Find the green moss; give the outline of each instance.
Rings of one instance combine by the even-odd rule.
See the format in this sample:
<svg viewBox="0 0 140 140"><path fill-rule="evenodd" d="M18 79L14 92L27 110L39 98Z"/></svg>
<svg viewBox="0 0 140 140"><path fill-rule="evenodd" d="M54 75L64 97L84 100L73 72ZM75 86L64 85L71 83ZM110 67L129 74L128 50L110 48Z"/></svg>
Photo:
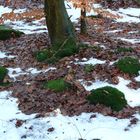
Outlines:
<svg viewBox="0 0 140 140"><path fill-rule="evenodd" d="M57 44L53 46L52 45L52 50L56 51L55 52L55 57L59 59L64 58L62 57L70 56L76 53L78 53L79 50L74 39L72 38L68 39L64 44L64 42L61 44Z"/></svg>
<svg viewBox="0 0 140 140"><path fill-rule="evenodd" d="M61 92L70 88L72 86L70 84L66 82L62 79L57 79L55 80L51 80L47 82L44 83L43 87L46 88L47 88L56 92Z"/></svg>
<svg viewBox="0 0 140 140"><path fill-rule="evenodd" d="M44 50L39 51L35 53L35 58L36 56L37 61L42 62L51 57L53 53L48 49L44 49Z"/></svg>
<svg viewBox="0 0 140 140"><path fill-rule="evenodd" d="M12 37L20 37L23 33L24 35L24 33L10 28L3 25L0 25L0 40L6 40L11 38Z"/></svg>
<svg viewBox="0 0 140 140"><path fill-rule="evenodd" d="M140 70L140 64L138 59L131 57L125 57L121 59L117 62L116 61L116 65L122 72L127 73L133 75L133 74L138 75Z"/></svg>
<svg viewBox="0 0 140 140"><path fill-rule="evenodd" d="M59 44L55 45L48 49L42 50L36 53L35 56L38 61L41 62L45 61L46 62L50 63L54 63L58 61L62 58L68 56L70 56L76 53L78 53L79 50L76 44L75 45L75 40L74 42L71 38L69 41L63 44Z"/></svg>
<svg viewBox="0 0 140 140"><path fill-rule="evenodd" d="M110 108L115 111L119 111L123 109L127 104L127 102L125 98L123 93L117 89L109 86L104 87L100 88L99 88L91 91L91 94L87 96L87 100L92 104L102 104L108 107L112 107Z"/></svg>
<svg viewBox="0 0 140 140"><path fill-rule="evenodd" d="M0 83L3 83L3 81L8 72L9 71L5 68L1 66L0 67Z"/></svg>
<svg viewBox="0 0 140 140"><path fill-rule="evenodd" d="M133 52L133 48L130 48L121 47L117 48L116 52L120 53L121 52Z"/></svg>
<svg viewBox="0 0 140 140"><path fill-rule="evenodd" d="M87 73L92 72L94 68L95 67L91 64L86 64L84 67L84 71Z"/></svg>
<svg viewBox="0 0 140 140"><path fill-rule="evenodd" d="M5 83L0 83L1 88L2 87L6 87L11 85L13 83L7 82Z"/></svg>
<svg viewBox="0 0 140 140"><path fill-rule="evenodd" d="M81 43L77 45L79 46L78 47L81 49L85 49L90 48L94 51L100 51L102 49L100 48L102 47L89 45Z"/></svg>

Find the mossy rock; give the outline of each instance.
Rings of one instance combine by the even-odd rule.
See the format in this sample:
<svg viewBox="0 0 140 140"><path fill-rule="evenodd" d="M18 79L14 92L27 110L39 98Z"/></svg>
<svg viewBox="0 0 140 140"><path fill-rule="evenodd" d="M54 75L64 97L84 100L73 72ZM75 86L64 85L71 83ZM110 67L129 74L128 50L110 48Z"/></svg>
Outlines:
<svg viewBox="0 0 140 140"><path fill-rule="evenodd" d="M91 64L88 64L84 65L84 72L87 73L92 72L94 68L95 67Z"/></svg>
<svg viewBox="0 0 140 140"><path fill-rule="evenodd" d="M119 111L123 109L127 104L127 102L123 93L117 89L109 86L104 86L106 87L99 88L91 91L91 94L87 96L87 100L92 104L96 105L97 104L102 104L108 107L112 107L110 108L114 111Z"/></svg>
<svg viewBox="0 0 140 140"><path fill-rule="evenodd" d="M3 83L4 79L8 73L8 70L4 67L0 66L0 83Z"/></svg>
<svg viewBox="0 0 140 140"><path fill-rule="evenodd" d="M133 52L133 48L130 48L121 47L117 48L116 52L120 53L121 52Z"/></svg>
<svg viewBox="0 0 140 140"><path fill-rule="evenodd" d="M70 89L71 86L72 85L66 82L61 78L62 79L51 80L47 82L44 83L43 86L45 88L52 90L56 92L62 92L66 90Z"/></svg>
<svg viewBox="0 0 140 140"><path fill-rule="evenodd" d="M11 38L12 37L20 37L23 33L24 35L24 33L13 29L5 26L6 25L0 25L0 40L6 40Z"/></svg>
<svg viewBox="0 0 140 140"><path fill-rule="evenodd" d="M138 75L139 74L140 68L140 64L138 59L137 58L129 57L125 57L119 60L119 61L115 63L116 65L122 72L127 73L131 75L135 75L133 74Z"/></svg>

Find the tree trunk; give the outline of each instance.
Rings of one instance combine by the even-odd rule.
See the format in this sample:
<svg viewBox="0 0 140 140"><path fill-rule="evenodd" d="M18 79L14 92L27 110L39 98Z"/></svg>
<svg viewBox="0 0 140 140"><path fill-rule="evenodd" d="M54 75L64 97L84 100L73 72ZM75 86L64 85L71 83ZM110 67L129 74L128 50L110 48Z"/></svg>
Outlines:
<svg viewBox="0 0 140 140"><path fill-rule="evenodd" d="M64 0L45 0L45 13L47 26L51 42L52 46L58 49L59 49L60 46L65 45L71 43L75 45L76 47L76 42L74 30L73 26L68 15L65 7Z"/></svg>
<svg viewBox="0 0 140 140"><path fill-rule="evenodd" d="M84 8L85 9L81 9L81 34L87 34L87 30L86 19L86 9Z"/></svg>

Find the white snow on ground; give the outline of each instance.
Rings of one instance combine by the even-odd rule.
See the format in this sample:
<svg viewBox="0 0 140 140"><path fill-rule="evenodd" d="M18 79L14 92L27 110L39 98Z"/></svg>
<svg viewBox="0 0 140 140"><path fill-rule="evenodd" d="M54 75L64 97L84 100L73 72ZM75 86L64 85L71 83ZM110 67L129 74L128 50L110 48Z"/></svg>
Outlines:
<svg viewBox="0 0 140 140"><path fill-rule="evenodd" d="M83 113L79 116L70 117L61 115L58 111L47 116L43 118L34 118L35 114L30 115L26 115L21 112L18 108L17 103L17 99L10 97L10 96L12 92L10 91L2 91L0 94L0 139L3 140L21 140L21 137L26 140L77 140L81 138L88 140L93 140L91 139L97 138L103 140L116 140L139 140L140 133L139 132L140 127L140 123L139 123L135 126L128 128L131 130L127 131L123 131L129 125L130 121L129 119L117 119L113 117L104 116L100 114L96 113ZM16 120L25 120L25 123L19 127L16 127ZM48 133L48 129L54 127L54 131ZM90 118L91 115L96 115L96 117L94 118ZM140 119L140 115L136 115L135 114L136 118Z"/></svg>
<svg viewBox="0 0 140 140"><path fill-rule="evenodd" d="M123 31L121 30L113 30L109 31L105 31L105 33L115 33Z"/></svg>
<svg viewBox="0 0 140 140"><path fill-rule="evenodd" d="M138 76L134 79L139 82L140 82L140 75ZM140 72L138 73L140 74Z"/></svg>
<svg viewBox="0 0 140 140"><path fill-rule="evenodd" d="M129 42L133 44L138 43L140 43L140 39L128 39L119 37L116 39L119 39L123 41Z"/></svg>
<svg viewBox="0 0 140 140"><path fill-rule="evenodd" d="M99 64L103 64L107 61L103 61L95 58L90 58L89 60L83 59L84 62L78 62L75 64L81 64L82 65L89 64L94 65Z"/></svg>
<svg viewBox="0 0 140 140"><path fill-rule="evenodd" d="M83 83L86 83L81 81L83 80L80 80L83 85L84 86L86 90L91 91L93 89L100 88L106 86L111 86L116 88L123 92L125 95L125 97L128 102L128 103L131 107L140 106L140 88L136 90L132 89L131 89L128 87L127 86L131 81L123 79L124 78L119 77L119 83L118 85L114 85L110 84L105 81L101 81L97 80L96 82L93 82L93 84L89 86L87 86Z"/></svg>
<svg viewBox="0 0 140 140"><path fill-rule="evenodd" d="M44 25L40 25L40 21L42 20L36 20L36 22L34 22L34 21L30 23L26 23L23 21L13 21L11 22L10 20L6 20L5 23L7 25L13 28L13 29L21 31L25 33L26 34L40 33L44 32L48 32L47 29L48 28Z"/></svg>
<svg viewBox="0 0 140 140"><path fill-rule="evenodd" d="M8 69L8 73L9 77L13 79L15 82L16 78L17 76L18 78L18 76L27 74L27 73L22 71L21 68L6 68Z"/></svg>
<svg viewBox="0 0 140 140"><path fill-rule="evenodd" d="M127 15L136 16L138 16L139 18L140 14L140 9L138 8L127 8L125 9L121 8L120 7L119 12Z"/></svg>
<svg viewBox="0 0 140 140"><path fill-rule="evenodd" d="M51 70L55 70L57 68L51 67L50 68L41 70L37 70L36 68L30 68L26 70L22 71L24 70L21 70L21 68L6 68L8 69L8 73L9 77L15 80L17 79L15 78L21 75L27 75L32 74L33 75L38 74L42 72L43 73L45 73Z"/></svg>
<svg viewBox="0 0 140 140"><path fill-rule="evenodd" d="M12 11L13 9L6 7L0 5L0 17L3 15L1 14L8 13L12 12ZM19 10L15 9L13 12L16 13L22 13L26 11L26 9L17 9Z"/></svg>
<svg viewBox="0 0 140 140"><path fill-rule="evenodd" d="M17 57L12 55L8 55L4 52L1 52L0 50L0 59L5 58L10 58L8 59L13 58Z"/></svg>
<svg viewBox="0 0 140 140"><path fill-rule="evenodd" d="M130 22L135 23L139 23L140 21L139 14L140 16L140 9L138 8L128 8L124 9L120 9L117 11L113 11L110 9L108 9L106 10L113 14L118 15L121 17L123 18L119 18L115 20L118 22L127 22L132 23ZM130 13L130 15L128 15L126 14L127 12L128 11L130 12L128 14Z"/></svg>

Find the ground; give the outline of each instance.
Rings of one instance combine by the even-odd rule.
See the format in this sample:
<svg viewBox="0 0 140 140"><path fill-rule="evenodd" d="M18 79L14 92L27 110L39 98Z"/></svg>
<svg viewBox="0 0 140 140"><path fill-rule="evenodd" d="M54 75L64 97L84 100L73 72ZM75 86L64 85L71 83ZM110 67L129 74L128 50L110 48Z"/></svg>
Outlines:
<svg viewBox="0 0 140 140"><path fill-rule="evenodd" d="M5 87L0 86L0 140L45 140L47 139L54 140L113 140L139 140L140 118L140 70L138 75L131 75L123 73L116 67L115 63L121 58L125 56L131 56L140 59L140 9L138 9L139 5L135 3L126 5L120 4L121 8L118 9L118 4L111 5L102 3L102 5L96 4L93 6L97 7L101 7L114 14L109 18L102 16L93 19L89 18L87 19L88 25L88 35L84 36L79 34L79 27L78 20L80 13L80 9L74 9L69 2L70 7L67 6L68 15L74 15L70 18L74 23L78 41L89 45L87 46L81 47L79 53L72 56L64 58L55 64L39 63L35 58L35 53L50 46L50 43L43 14L39 18L19 19L17 20L19 21L1 20L2 23L24 32L25 34L18 38L14 38L4 41L0 41L0 64L9 70L8 77L4 80L12 83ZM112 111L111 109L102 105L89 105L85 98L89 93L93 89L99 88L104 86L111 86L116 88L123 92L128 103L128 106L121 111L117 112ZM65 92L57 93L43 87L43 83L46 81L63 77L74 85L75 87ZM42 7L42 2L31 6L28 2L23 4L24 6L17 3L15 12L21 14L30 9L38 7ZM12 9L1 5L0 8L1 14L12 11ZM88 63L94 67L90 70L85 70ZM88 15L97 15L92 10ZM42 9L38 11L42 14Z"/></svg>

